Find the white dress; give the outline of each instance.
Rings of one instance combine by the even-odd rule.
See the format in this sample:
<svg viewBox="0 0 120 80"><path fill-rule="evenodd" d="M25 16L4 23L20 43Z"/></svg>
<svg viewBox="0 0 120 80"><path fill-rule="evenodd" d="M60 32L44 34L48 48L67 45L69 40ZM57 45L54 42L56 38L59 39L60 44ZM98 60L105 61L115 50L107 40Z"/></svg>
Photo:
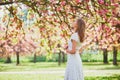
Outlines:
<svg viewBox="0 0 120 80"><path fill-rule="evenodd" d="M83 71L82 67L82 63L79 53L79 51L78 51L81 45L81 42L80 44L78 33L74 33L74 35L73 33L69 41L68 42L68 49L71 50L72 48L72 42L71 41L72 39L76 41L77 43L76 49L76 53L74 54L69 54L68 52L67 59L67 65L65 73L65 77L64 80L84 80Z"/></svg>

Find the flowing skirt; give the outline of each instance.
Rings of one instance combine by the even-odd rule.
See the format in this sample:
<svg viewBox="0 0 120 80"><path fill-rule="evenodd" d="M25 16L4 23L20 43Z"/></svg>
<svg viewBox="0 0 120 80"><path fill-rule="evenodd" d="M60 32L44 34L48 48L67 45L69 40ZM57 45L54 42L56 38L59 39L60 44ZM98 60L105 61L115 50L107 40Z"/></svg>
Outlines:
<svg viewBox="0 0 120 80"><path fill-rule="evenodd" d="M68 54L67 65L65 73L65 77L64 80L84 80L83 71L82 67L82 63L79 53L74 53L76 54Z"/></svg>

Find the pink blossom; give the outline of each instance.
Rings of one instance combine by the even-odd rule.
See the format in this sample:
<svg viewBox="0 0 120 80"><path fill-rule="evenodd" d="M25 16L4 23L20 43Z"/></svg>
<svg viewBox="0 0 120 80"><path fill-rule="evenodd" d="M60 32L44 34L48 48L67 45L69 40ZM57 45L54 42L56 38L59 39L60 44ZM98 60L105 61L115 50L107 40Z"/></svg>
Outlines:
<svg viewBox="0 0 120 80"><path fill-rule="evenodd" d="M88 2L91 0L86 0Z"/></svg>
<svg viewBox="0 0 120 80"><path fill-rule="evenodd" d="M114 0L111 0L112 3L114 3Z"/></svg>
<svg viewBox="0 0 120 80"><path fill-rule="evenodd" d="M112 10L112 14L115 15L116 15L116 10Z"/></svg>
<svg viewBox="0 0 120 80"><path fill-rule="evenodd" d="M57 7L57 11L61 11L61 7Z"/></svg>
<svg viewBox="0 0 120 80"><path fill-rule="evenodd" d="M107 6L109 6L109 4L107 3L104 4Z"/></svg>
<svg viewBox="0 0 120 80"><path fill-rule="evenodd" d="M97 12L101 15L105 15L108 11L107 9L102 9Z"/></svg>
<svg viewBox="0 0 120 80"><path fill-rule="evenodd" d="M66 3L66 1L62 1L61 4L63 7Z"/></svg>
<svg viewBox="0 0 120 80"><path fill-rule="evenodd" d="M113 19L112 21L112 25L115 26L115 25L120 23L120 21Z"/></svg>
<svg viewBox="0 0 120 80"><path fill-rule="evenodd" d="M76 3L79 3L83 0L76 0Z"/></svg>
<svg viewBox="0 0 120 80"><path fill-rule="evenodd" d="M56 0L51 0L49 1L53 4L56 4Z"/></svg>
<svg viewBox="0 0 120 80"><path fill-rule="evenodd" d="M50 2L54 2L56 0L50 0Z"/></svg>
<svg viewBox="0 0 120 80"><path fill-rule="evenodd" d="M104 0L98 0L99 5L100 4L104 4Z"/></svg>
<svg viewBox="0 0 120 80"><path fill-rule="evenodd" d="M4 28L0 26L0 31L5 31L5 28Z"/></svg>
<svg viewBox="0 0 120 80"><path fill-rule="evenodd" d="M119 4L118 3L114 3L113 5L112 3L112 6L117 7L119 7Z"/></svg>

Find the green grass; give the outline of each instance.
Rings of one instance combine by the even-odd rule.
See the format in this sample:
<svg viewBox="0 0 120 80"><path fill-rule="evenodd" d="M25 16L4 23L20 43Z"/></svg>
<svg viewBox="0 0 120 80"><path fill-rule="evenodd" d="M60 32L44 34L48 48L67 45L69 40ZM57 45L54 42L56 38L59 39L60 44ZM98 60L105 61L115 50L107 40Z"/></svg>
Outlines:
<svg viewBox="0 0 120 80"><path fill-rule="evenodd" d="M64 76L63 75L55 74L0 74L0 80L64 80ZM102 76L92 77L94 76L90 77L92 76L85 76L85 80L120 80L120 75L114 75L110 76Z"/></svg>
<svg viewBox="0 0 120 80"><path fill-rule="evenodd" d="M92 70L90 69L97 70L115 70L120 69L120 62L118 62L118 66L116 66L112 65L112 62L109 62L109 64L103 64L103 62L83 62L84 68L87 69Z"/></svg>
<svg viewBox="0 0 120 80"><path fill-rule="evenodd" d="M33 64L35 63L30 63L26 62L28 63L21 63L21 65L16 66L16 64L14 63L10 64L0 63L0 80L64 80L64 74L59 72L60 71L64 71L66 66L66 63L65 63L60 66L59 67L57 62L40 62ZM120 72L118 73L116 73L116 70L120 70L120 65L116 66L113 66L112 63L106 64L104 64L100 62L84 62L83 65L84 70L95 70L95 72L89 72L85 73L85 80L120 80ZM48 71L49 72L53 71L56 73L45 73L43 72ZM5 72L13 72L13 73L4 73ZM109 73L109 72L107 71L111 70L113 71ZM36 73L37 70L37 72L41 72L43 73ZM100 72L97 70L101 70L101 72ZM24 73L25 72L27 71L27 73ZM14 73L15 72L17 72L19 73ZM102 73L103 74L100 74L98 73ZM19 72L23 72L23 73L21 73ZM58 71L59 73L56 72ZM103 72L102 71L103 69Z"/></svg>
<svg viewBox="0 0 120 80"><path fill-rule="evenodd" d="M3 71L26 71L41 70L46 70L55 69L53 70L57 69L61 69L61 70L65 69L66 63L62 63L61 66L60 65L59 67L57 62L42 62L34 63L30 63L26 62L28 63L22 63L19 65L17 67L15 63L8 64L0 63L0 72ZM113 66L112 63L109 62L109 64L104 64L101 62L83 62L83 68L86 70L115 70L120 69L120 65L116 66Z"/></svg>
<svg viewBox="0 0 120 80"><path fill-rule="evenodd" d="M89 76L85 77L85 80L120 80L120 75L113 75L111 76L101 76L95 77L91 76L93 77L87 77Z"/></svg>
<svg viewBox="0 0 120 80"><path fill-rule="evenodd" d="M56 74L6 74L8 75L4 74L6 75L2 74L2 76L0 73L0 80L63 80L63 76ZM4 77L3 78L3 76L4 76Z"/></svg>
<svg viewBox="0 0 120 80"><path fill-rule="evenodd" d="M17 67L15 63L10 64L6 64L0 63L0 71L27 71L40 70L50 70L51 68L54 69L64 69L65 68L65 64L63 64L60 66L58 66L58 63L54 62L42 62L38 63L22 63L19 65Z"/></svg>
<svg viewBox="0 0 120 80"><path fill-rule="evenodd" d="M58 55L56 54L57 55L53 55L52 59L48 60L47 61L45 56L37 56L37 63L33 63L33 55L27 56L20 56L20 65L16 66L16 56L12 56L11 59L12 59L12 63L10 64L6 64L4 63L6 59L2 58L0 58L0 80L64 80L64 73L66 65L66 63L60 65L62 66L58 66ZM109 64L103 64L102 59L103 59L103 55L102 53L100 54L84 54L82 55L83 65L84 70L88 71L89 72L84 72L85 78L85 80L120 80L120 66L120 62L118 62L119 65L117 66L113 66L111 60L112 62L112 56L114 56L110 53L109 52L108 58ZM118 61L120 61L120 54L118 54ZM54 73L48 73L46 72L51 72L54 71ZM14 72L18 72L19 73L14 73ZM9 73L3 73L5 72L7 72ZM8 72L12 72L13 73L10 73ZM26 73L24 73L24 72L28 72ZM83 62L86 61L88 62ZM64 72L59 72L62 71ZM40 73L35 73L38 72ZM44 73L45 72L47 73Z"/></svg>

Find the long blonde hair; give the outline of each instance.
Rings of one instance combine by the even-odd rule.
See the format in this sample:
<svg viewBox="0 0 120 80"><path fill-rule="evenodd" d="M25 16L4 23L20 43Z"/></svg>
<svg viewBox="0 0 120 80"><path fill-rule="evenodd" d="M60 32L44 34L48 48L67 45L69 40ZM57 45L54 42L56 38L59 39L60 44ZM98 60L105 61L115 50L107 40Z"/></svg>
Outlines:
<svg viewBox="0 0 120 80"><path fill-rule="evenodd" d="M78 32L80 42L83 42L84 41L85 33L85 22L81 19L77 19L77 27L76 32Z"/></svg>

